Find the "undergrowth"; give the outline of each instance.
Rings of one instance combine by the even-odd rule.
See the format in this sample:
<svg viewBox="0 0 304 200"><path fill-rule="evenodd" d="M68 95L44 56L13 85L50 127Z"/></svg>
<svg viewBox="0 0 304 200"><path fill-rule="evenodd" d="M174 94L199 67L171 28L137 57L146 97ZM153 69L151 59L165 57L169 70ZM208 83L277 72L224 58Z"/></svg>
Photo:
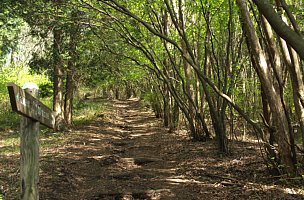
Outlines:
<svg viewBox="0 0 304 200"><path fill-rule="evenodd" d="M82 100L77 103L74 109L74 125L77 125L84 124L90 121L95 119L105 110L104 108L104 104L101 99L97 101L93 99L88 99L86 100Z"/></svg>

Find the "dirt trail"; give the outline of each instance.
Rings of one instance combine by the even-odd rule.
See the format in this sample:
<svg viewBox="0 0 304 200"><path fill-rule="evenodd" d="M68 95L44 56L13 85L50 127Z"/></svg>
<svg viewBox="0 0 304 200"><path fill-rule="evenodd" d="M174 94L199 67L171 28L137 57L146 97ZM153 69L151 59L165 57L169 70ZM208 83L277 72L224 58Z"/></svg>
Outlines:
<svg viewBox="0 0 304 200"><path fill-rule="evenodd" d="M140 107L140 103L134 99L126 101L115 101L106 113L96 113L99 118L91 123L77 127L70 133L65 145L61 145L55 148L46 149L42 150L40 181L40 200L84 200L111 199L115 200L124 199L170 199L174 200L207 199L304 199L303 195L297 194L300 190L272 184L275 180L268 176L261 159L257 158L258 148L256 144L244 143L235 143L232 147L234 155L221 158L217 155L215 142L197 143L187 140L185 136L174 133L168 133L167 129L161 127L161 122L149 111Z"/></svg>

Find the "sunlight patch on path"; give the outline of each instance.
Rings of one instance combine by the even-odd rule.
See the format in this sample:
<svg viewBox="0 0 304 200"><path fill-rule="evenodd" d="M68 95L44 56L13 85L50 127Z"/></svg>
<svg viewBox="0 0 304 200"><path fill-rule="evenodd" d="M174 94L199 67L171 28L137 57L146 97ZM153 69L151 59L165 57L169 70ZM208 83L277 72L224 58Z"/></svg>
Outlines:
<svg viewBox="0 0 304 200"><path fill-rule="evenodd" d="M149 132L151 133L140 133L130 134L130 138L134 138L144 136L148 136L156 134L153 132Z"/></svg>
<svg viewBox="0 0 304 200"><path fill-rule="evenodd" d="M259 165L261 161L257 161L250 156L257 151L252 146L235 144L234 149L235 155L225 158L218 157L216 150L216 143L212 141L204 143L195 143L190 141L186 130L179 130L173 133L169 133L167 128L162 128L162 121L154 117L153 113L147 111L148 109L140 107L140 102L128 101L115 101L108 111L104 114L107 118L101 118L85 126L81 130L83 134L67 144L65 150L61 148L52 154L44 161L45 167L44 173L50 177L44 183L48 186L50 180L53 179L54 173L49 171L48 166L59 161L54 167L57 178L53 183L66 189L65 181L69 180L77 186L73 191L77 194L77 198L67 197L66 200L82 199L101 200L128 200L134 199L141 200L158 200L163 199L170 200L211 199L269 199L274 195L286 196L299 194L300 193L290 188L283 189L267 184L256 183L253 177L258 173L263 175ZM55 193L47 187L45 191L50 197ZM244 146L250 150L243 153ZM61 190L55 189L60 194Z"/></svg>
<svg viewBox="0 0 304 200"><path fill-rule="evenodd" d="M129 106L126 104L117 104L113 106L119 108L125 108Z"/></svg>
<svg viewBox="0 0 304 200"><path fill-rule="evenodd" d="M193 179L189 179L184 176L174 176L172 177L167 178L164 180L171 183L169 184L176 184L191 183L202 184L204 183Z"/></svg>

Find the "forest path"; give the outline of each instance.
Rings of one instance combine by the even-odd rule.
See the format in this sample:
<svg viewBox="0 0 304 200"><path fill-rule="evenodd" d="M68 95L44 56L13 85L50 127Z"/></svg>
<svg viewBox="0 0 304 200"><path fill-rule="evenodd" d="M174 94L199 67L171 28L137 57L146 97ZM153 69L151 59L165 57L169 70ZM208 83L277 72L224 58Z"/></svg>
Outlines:
<svg viewBox="0 0 304 200"><path fill-rule="evenodd" d="M108 109L103 113L95 113L100 118L87 124L79 125L75 130L68 134L65 144L52 148L42 150L40 181L40 199L45 200L94 200L103 199L107 200L156 199L188 200L194 199L300 199L304 196L289 193L296 193L293 189L285 188L272 184L273 180L264 177L267 173L261 159L257 157L258 145L247 143L236 143L232 148L235 153L231 156L220 158L216 152L216 143L212 141L204 143L188 141L185 136L174 133L168 133L167 129L162 128L160 121L154 117L153 113L147 109L141 107L139 101L133 99L125 101L112 101L108 103Z"/></svg>

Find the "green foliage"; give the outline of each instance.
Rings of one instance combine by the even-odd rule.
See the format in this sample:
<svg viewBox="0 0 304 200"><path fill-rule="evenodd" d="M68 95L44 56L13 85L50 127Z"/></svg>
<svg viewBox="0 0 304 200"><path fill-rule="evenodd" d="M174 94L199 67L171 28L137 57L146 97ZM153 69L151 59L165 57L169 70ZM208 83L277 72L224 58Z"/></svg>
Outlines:
<svg viewBox="0 0 304 200"><path fill-rule="evenodd" d="M0 149L0 155L15 154L20 152L20 147L19 149L20 143L20 138L18 133L14 132L11 132L9 133L3 137L4 138L0 140L1 144L5 147Z"/></svg>
<svg viewBox="0 0 304 200"><path fill-rule="evenodd" d="M131 48L116 31L107 27L103 27L105 25L99 24L99 21L104 19L96 19L96 23L104 28L102 29L99 27L93 27L90 29L83 30L82 35L82 40L78 44L77 50L79 57L78 66L78 71L80 79L84 86L95 88L97 87L106 88L113 86L123 85L127 82L131 83L133 82L137 82L143 78L147 74L144 69L140 68L131 58L136 58L136 54L134 48ZM91 11L87 11L89 16L95 13Z"/></svg>
<svg viewBox="0 0 304 200"><path fill-rule="evenodd" d="M160 92L151 90L152 91L146 91L142 94L141 99L142 105L145 106L150 106L154 107L152 106L156 104L161 104L160 98L161 100L162 98L162 96Z"/></svg>
<svg viewBox="0 0 304 200"><path fill-rule="evenodd" d="M155 99L156 94L152 92L145 92L143 95L142 93L141 102L143 106L147 106L153 103Z"/></svg>
<svg viewBox="0 0 304 200"><path fill-rule="evenodd" d="M13 9L10 5L9 1L5 1L1 3L0 14L0 64L4 64L6 62L6 58L8 54L15 50L18 44L17 42L18 40L19 34L21 31L22 27L24 23L22 19L15 16L12 11Z"/></svg>
<svg viewBox="0 0 304 200"><path fill-rule="evenodd" d="M46 85L50 85L50 81L49 81L48 77L42 74L31 74L29 73L29 69L28 67L18 66L14 66L10 67L5 67L1 69L0 70L0 125L1 123L3 129L14 127L18 121L19 117L19 116L11 111L7 89L7 83L9 82L13 82L21 87L24 83L29 82L33 82L37 84L38 86L42 85L43 87Z"/></svg>
<svg viewBox="0 0 304 200"><path fill-rule="evenodd" d="M74 120L75 124L82 124L95 119L104 111L104 107L103 103L99 102L91 101L87 100L85 101L81 101L77 103L75 107Z"/></svg>
<svg viewBox="0 0 304 200"><path fill-rule="evenodd" d="M47 83L43 83L39 85L39 92L40 98L51 97L53 93L53 84L50 82L45 82Z"/></svg>

